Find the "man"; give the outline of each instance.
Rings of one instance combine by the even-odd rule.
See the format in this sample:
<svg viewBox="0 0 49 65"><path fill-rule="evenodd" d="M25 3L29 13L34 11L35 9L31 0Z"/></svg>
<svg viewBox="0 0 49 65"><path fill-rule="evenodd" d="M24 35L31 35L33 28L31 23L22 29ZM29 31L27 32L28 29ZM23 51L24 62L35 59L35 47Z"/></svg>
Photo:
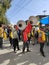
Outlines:
<svg viewBox="0 0 49 65"><path fill-rule="evenodd" d="M0 26L0 48L3 48L3 29L1 23Z"/></svg>
<svg viewBox="0 0 49 65"><path fill-rule="evenodd" d="M31 32L32 26L30 22L31 21L26 21L28 22L26 27L23 31L23 54L25 50L25 47L27 47L27 52L30 52L29 47L29 41L28 34Z"/></svg>
<svg viewBox="0 0 49 65"><path fill-rule="evenodd" d="M25 47L27 47L27 52L30 52L29 47L28 35L27 36L26 32L23 32L23 54L25 51Z"/></svg>
<svg viewBox="0 0 49 65"><path fill-rule="evenodd" d="M15 54L16 52L16 46L18 50L20 50L19 47L18 39L18 35L16 29L14 27L12 32L13 34L13 46Z"/></svg>
<svg viewBox="0 0 49 65"><path fill-rule="evenodd" d="M40 44L40 52L43 57L45 57L44 51L43 50L46 38L45 37L45 33L43 28L40 28L39 36L38 37L38 41Z"/></svg>

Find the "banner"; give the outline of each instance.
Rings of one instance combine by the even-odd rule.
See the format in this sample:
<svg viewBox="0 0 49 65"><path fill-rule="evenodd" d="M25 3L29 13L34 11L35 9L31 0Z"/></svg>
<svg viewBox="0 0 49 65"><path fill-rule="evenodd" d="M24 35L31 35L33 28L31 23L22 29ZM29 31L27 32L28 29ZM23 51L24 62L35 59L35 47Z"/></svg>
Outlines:
<svg viewBox="0 0 49 65"><path fill-rule="evenodd" d="M49 17L45 17L41 19L40 22L43 24L49 24Z"/></svg>

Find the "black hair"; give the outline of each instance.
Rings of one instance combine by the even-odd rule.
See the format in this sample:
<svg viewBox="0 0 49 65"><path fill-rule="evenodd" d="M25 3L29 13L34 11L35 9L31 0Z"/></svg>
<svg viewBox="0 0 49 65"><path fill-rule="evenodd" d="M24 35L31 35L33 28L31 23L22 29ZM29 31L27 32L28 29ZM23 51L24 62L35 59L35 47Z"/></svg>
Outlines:
<svg viewBox="0 0 49 65"><path fill-rule="evenodd" d="M31 22L30 20L30 24L33 24L32 20Z"/></svg>
<svg viewBox="0 0 49 65"><path fill-rule="evenodd" d="M27 23L29 20L24 21L26 22L26 26L27 24Z"/></svg>

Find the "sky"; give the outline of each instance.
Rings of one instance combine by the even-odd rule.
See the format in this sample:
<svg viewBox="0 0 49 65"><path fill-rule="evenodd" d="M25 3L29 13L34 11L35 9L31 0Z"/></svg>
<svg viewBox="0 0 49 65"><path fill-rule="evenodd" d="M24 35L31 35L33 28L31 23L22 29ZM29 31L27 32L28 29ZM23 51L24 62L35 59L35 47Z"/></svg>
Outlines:
<svg viewBox="0 0 49 65"><path fill-rule="evenodd" d="M29 19L30 16L42 15L47 14L45 15L49 15L49 0L12 0L11 5L11 7L7 10L6 15L8 19L12 24L16 24L19 20L24 20L24 21L28 19ZM45 13L42 11L46 10L46 12Z"/></svg>

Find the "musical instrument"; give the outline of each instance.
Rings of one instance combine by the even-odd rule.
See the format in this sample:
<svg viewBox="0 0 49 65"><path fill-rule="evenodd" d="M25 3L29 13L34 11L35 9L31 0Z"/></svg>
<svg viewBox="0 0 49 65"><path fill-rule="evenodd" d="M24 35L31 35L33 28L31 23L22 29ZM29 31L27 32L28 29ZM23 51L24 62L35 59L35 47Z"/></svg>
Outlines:
<svg viewBox="0 0 49 65"><path fill-rule="evenodd" d="M21 20L20 19L17 23L18 29L23 30L26 28L26 24L25 21Z"/></svg>
<svg viewBox="0 0 49 65"><path fill-rule="evenodd" d="M31 20L32 25L37 25L38 20L37 17L33 16L30 16L29 19L30 22Z"/></svg>

